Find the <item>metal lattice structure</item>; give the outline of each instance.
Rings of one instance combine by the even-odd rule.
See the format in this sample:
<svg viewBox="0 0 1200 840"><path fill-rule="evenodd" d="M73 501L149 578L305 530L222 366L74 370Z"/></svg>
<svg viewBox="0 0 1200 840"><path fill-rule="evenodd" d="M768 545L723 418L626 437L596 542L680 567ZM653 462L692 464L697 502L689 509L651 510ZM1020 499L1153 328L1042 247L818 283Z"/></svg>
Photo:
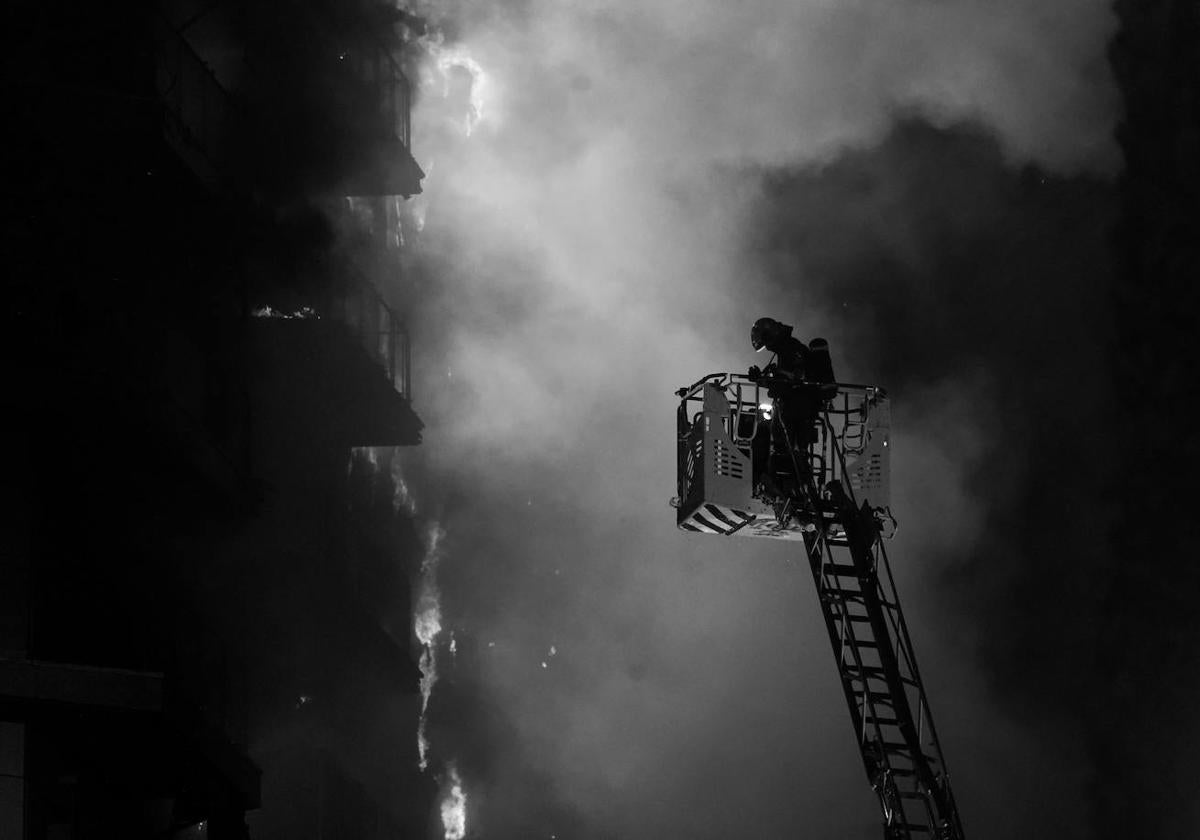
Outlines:
<svg viewBox="0 0 1200 840"><path fill-rule="evenodd" d="M679 463L678 525L681 529L704 533L771 537L801 541L813 577L866 775L881 804L885 840L931 837L941 840L963 840L963 830L884 545L895 524L888 506L889 411L885 392L870 386L841 384L823 401L812 443L803 449L806 464L793 454L795 481L785 498L765 499L756 450L775 405L764 385L737 374L713 374L676 393L681 399L678 417Z"/></svg>

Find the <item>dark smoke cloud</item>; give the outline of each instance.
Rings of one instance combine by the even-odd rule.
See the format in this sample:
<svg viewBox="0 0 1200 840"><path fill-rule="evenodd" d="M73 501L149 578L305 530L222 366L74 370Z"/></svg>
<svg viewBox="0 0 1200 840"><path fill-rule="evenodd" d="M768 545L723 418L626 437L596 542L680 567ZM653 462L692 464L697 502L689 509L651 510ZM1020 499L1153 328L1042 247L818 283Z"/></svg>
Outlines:
<svg viewBox="0 0 1200 840"><path fill-rule="evenodd" d="M1063 652L1088 646L1074 637L1097 613L1089 592L1074 623L1058 617L1072 578L1108 560L1093 526L1105 476L1096 455L1107 388L1101 363L1110 196L1115 99L1103 56L1114 22L1105 4L672 3L647 5L523 3L416 10L452 26L456 39L430 45L414 150L428 176L413 274L424 280L421 402L430 421L424 454L445 492L447 613L463 648L441 700L439 742L463 766L479 837L877 837L878 812L859 765L810 584L794 553L778 546L687 538L673 528L672 390L709 372L749 365L747 325L768 312L831 340L841 377L885 383L896 394L896 510L905 526L892 551L971 835L1085 837L1090 831L1062 804L1085 801L1087 746L1065 698L1093 673ZM483 117L464 135L473 95Z"/></svg>
<svg viewBox="0 0 1200 840"><path fill-rule="evenodd" d="M894 545L893 560L912 582L907 600L910 620L927 642L924 652L944 663L967 657L932 697L965 727L951 760L976 812L997 811L981 826L984 836L1013 836L1037 812L1040 836L1102 836L1097 828L1062 804L1085 802L1090 762L1079 695L1104 690L1105 672L1096 655L1104 592L1116 560L1107 544L1114 476L1111 376L1105 365L1112 328L1108 297L1113 272L1108 238L1115 216L1115 194L1105 183L1051 179L1035 169L1007 170L994 143L974 132L934 130L914 123L901 125L877 150L849 155L823 171L777 174L769 180L761 244L769 262L809 279L804 294L837 306L854 367L875 370L896 394L896 512L908 531ZM1012 790L1031 767L1038 785L1017 797ZM1019 823L1004 806L1020 800Z"/></svg>

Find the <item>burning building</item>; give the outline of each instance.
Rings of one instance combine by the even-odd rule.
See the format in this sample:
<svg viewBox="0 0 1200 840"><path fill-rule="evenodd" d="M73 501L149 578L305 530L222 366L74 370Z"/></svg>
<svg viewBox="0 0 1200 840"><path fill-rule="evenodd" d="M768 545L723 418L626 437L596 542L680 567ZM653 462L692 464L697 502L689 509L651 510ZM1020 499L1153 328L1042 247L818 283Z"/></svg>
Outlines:
<svg viewBox="0 0 1200 840"><path fill-rule="evenodd" d="M219 4L146 1L89 7L20 3L4 12L5 88L9 91L4 240L8 295L5 406L16 443L4 478L8 540L0 585L0 838L190 837L337 838L425 837L436 814L436 783L419 771L415 735L421 704L419 670L411 649L410 573L420 564L421 546L410 518L352 454L356 448L418 445L423 424L414 409L405 281L400 265L405 198L420 192L423 173L410 152L409 93L398 20L371 3L265 1Z"/></svg>

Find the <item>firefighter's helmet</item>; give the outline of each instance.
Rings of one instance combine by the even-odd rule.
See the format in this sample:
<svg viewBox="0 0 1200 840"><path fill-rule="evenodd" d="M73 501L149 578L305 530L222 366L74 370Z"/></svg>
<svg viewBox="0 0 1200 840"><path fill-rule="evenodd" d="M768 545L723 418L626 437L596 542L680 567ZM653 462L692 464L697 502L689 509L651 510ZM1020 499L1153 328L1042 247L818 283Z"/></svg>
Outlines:
<svg viewBox="0 0 1200 840"><path fill-rule="evenodd" d="M790 331L789 327L769 317L764 317L757 320L752 327L751 334L751 341L753 348L757 352L775 343L778 339L785 338Z"/></svg>

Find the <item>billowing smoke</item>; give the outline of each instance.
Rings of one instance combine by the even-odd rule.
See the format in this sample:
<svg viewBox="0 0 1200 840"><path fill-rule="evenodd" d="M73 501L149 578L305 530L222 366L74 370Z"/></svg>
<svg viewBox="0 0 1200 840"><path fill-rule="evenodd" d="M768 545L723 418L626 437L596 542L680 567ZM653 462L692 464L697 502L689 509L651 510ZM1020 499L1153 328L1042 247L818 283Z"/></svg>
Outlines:
<svg viewBox="0 0 1200 840"><path fill-rule="evenodd" d="M427 173L415 256L425 298L417 336L427 453L456 495L444 518L455 558L441 569L445 621L464 642L456 690L440 734L478 808L481 836L722 837L878 836L878 814L857 758L810 583L784 547L686 537L673 528L673 390L707 373L749 365L748 324L767 313L830 339L842 378L880 381L896 394L898 511L903 527L893 550L965 817L975 836L1027 836L1030 817L1057 837L1085 836L1054 802L1083 796L1079 739L1048 714L1024 714L1032 694L1001 689L1032 632L1010 626L989 642L978 619L1011 621L1000 603L971 615L982 596L1025 586L1023 523L1041 514L1026 503L1024 459L1054 453L1038 423L1068 422L1061 407L1039 418L1052 377L1082 367L1084 386L1099 394L1091 335L1101 314L1085 295L1108 215L1104 179L1119 165L1111 134L1117 104L1103 52L1115 24L1104 2L746 2L527 2L416 8L451 35L432 41L414 121L415 154ZM1068 330L1045 354L1033 350L1082 291ZM1090 475L1070 474L1071 488L1086 490Z"/></svg>

